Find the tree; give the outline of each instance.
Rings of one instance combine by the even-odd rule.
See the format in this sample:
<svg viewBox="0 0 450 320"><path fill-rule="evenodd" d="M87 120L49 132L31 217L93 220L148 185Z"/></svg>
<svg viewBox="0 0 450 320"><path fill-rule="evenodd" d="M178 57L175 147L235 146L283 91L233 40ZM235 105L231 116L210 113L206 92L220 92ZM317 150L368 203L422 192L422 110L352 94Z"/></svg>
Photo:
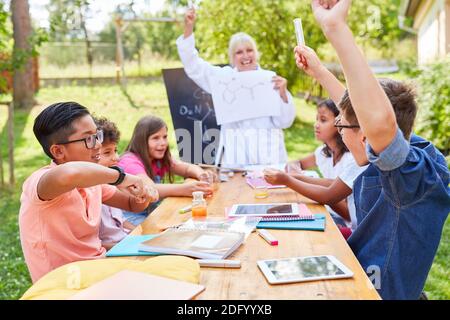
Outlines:
<svg viewBox="0 0 450 320"><path fill-rule="evenodd" d="M183 30L180 25L172 22L155 22L153 23L147 23L146 26L147 36L147 40L149 44L152 51L161 55L162 56L167 58L178 59L178 54L176 46L176 40L178 36L182 34ZM154 16L155 17L173 17L174 13L169 10L164 10Z"/></svg>
<svg viewBox="0 0 450 320"><path fill-rule="evenodd" d="M9 16L7 12L4 7L4 3L0 2L0 95L8 91L8 87L11 85L8 80L10 76L10 63L13 43L12 38L12 31L8 22Z"/></svg>
<svg viewBox="0 0 450 320"><path fill-rule="evenodd" d="M32 35L31 21L29 13L29 6L27 0L11 0L11 7L13 28L14 46L13 56L23 56L25 54L23 65L19 68L15 70L13 78L13 99L15 107L26 109L31 107L35 103L34 96L33 71L31 57L25 53L32 51L29 40Z"/></svg>
<svg viewBox="0 0 450 320"><path fill-rule="evenodd" d="M299 78L292 51L296 43L293 23L293 19L299 16L302 20L306 44L321 53L321 49L327 41L314 19L310 5L310 1L287 0L283 1L269 0L203 0L198 10L198 21L196 27L197 46L200 50L202 56L208 60L220 63L228 63L227 50L229 40L232 34L243 31L255 38L259 50L262 54L260 66L270 69L287 78L291 89L298 84ZM353 1L352 7L349 17L349 23L360 44L364 46L385 50L389 54L394 42L401 37L403 33L398 27L397 18L398 8L400 0L372 0L369 5L364 1Z"/></svg>
<svg viewBox="0 0 450 320"><path fill-rule="evenodd" d="M86 20L90 12L90 0L51 0L47 7L49 11L51 29L50 27L50 38L55 41L64 41L78 39L84 39L86 46L86 60L89 66L90 71L89 72L91 78L92 72L93 58L91 41L89 35L86 25Z"/></svg>
<svg viewBox="0 0 450 320"><path fill-rule="evenodd" d="M446 155L450 155L450 62L450 53L446 58L434 62L424 66L419 71L419 76L417 77L418 85L418 97L419 109L417 125L417 132L424 137L432 142Z"/></svg>

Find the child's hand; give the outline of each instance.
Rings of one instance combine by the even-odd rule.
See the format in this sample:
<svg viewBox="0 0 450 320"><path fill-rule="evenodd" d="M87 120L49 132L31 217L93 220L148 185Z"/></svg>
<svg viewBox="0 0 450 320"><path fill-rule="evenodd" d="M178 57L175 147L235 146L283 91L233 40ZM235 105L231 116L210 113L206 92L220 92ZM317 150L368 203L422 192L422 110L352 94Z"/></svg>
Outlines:
<svg viewBox="0 0 450 320"><path fill-rule="evenodd" d="M186 197L187 196L192 196L192 193L196 191L201 191L205 193L205 195L209 195L212 194L213 190L211 185L207 182L201 181L191 181L183 184Z"/></svg>
<svg viewBox="0 0 450 320"><path fill-rule="evenodd" d="M264 179L269 183L275 185L279 185L286 184L288 177L288 175L284 172L280 170L272 169L265 169L264 172Z"/></svg>
<svg viewBox="0 0 450 320"><path fill-rule="evenodd" d="M274 83L274 89L279 91L280 96L286 104L288 102L287 91L287 81L286 79L282 77L277 75L272 78L272 82Z"/></svg>
<svg viewBox="0 0 450 320"><path fill-rule="evenodd" d="M117 185L117 188L133 196L138 197L144 197L146 192L144 188L144 182L142 178L133 175L127 174L126 174L124 179L121 184Z"/></svg>
<svg viewBox="0 0 450 320"><path fill-rule="evenodd" d="M301 165L299 160L295 160L287 163L285 167L285 172L290 175L295 174L301 174L302 172L302 170Z"/></svg>
<svg viewBox="0 0 450 320"><path fill-rule="evenodd" d="M144 185L144 189L145 193L144 195L139 197L135 196L135 202L139 204L145 203L148 202L154 202L158 200L159 198L159 194L157 190L153 186L146 184L148 185Z"/></svg>
<svg viewBox="0 0 450 320"><path fill-rule="evenodd" d="M146 192L146 200L150 201L151 202L156 202L159 198L159 194L155 186L149 185L148 184L144 186L144 188Z"/></svg>
<svg viewBox="0 0 450 320"><path fill-rule="evenodd" d="M320 73L324 67L321 62L314 50L306 46L297 46L294 48L296 63L298 68L303 71L310 76L316 79L318 78Z"/></svg>
<svg viewBox="0 0 450 320"><path fill-rule="evenodd" d="M346 25L346 20L351 3L351 0L312 0L312 7L315 18L326 35L329 32L340 28L341 26Z"/></svg>
<svg viewBox="0 0 450 320"><path fill-rule="evenodd" d="M216 179L217 181L217 175L213 172L209 170L203 170L199 175L198 173L197 179L200 181L209 182L207 183L212 184Z"/></svg>

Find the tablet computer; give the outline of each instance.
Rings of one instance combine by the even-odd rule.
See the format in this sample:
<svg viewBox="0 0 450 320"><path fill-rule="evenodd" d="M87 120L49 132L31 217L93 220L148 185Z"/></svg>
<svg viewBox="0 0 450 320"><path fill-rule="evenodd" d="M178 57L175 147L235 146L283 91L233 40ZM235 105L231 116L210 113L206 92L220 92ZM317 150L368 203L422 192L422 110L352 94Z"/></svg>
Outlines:
<svg viewBox="0 0 450 320"><path fill-rule="evenodd" d="M345 278L349 278L353 277L353 272L344 265L336 258L330 255L325 255L323 256L318 256L298 257L281 259L263 260L257 261L258 266L270 284L279 284L310 281Z"/></svg>
<svg viewBox="0 0 450 320"><path fill-rule="evenodd" d="M266 217L289 216L299 216L299 208L297 203L264 203L260 204L234 204L228 214L231 217L256 216L259 217Z"/></svg>

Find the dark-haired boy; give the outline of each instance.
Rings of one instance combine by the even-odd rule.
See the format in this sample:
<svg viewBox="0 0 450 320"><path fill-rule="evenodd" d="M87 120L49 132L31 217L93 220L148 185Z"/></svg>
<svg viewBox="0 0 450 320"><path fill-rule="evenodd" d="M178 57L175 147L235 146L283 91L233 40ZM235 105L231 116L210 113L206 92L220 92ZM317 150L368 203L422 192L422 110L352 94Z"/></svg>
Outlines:
<svg viewBox="0 0 450 320"><path fill-rule="evenodd" d="M102 203L134 212L139 212L146 208L151 201L157 200L158 194L154 187L146 184L138 177L126 174L118 167L109 168L97 164L100 159L100 149L103 136L86 108L74 102L55 103L43 110L35 120L33 130L44 151L52 160L51 164L36 171L24 181L19 218L20 238L25 259L33 281L33 283L50 271L62 265L76 261L101 258L105 256L105 250L102 246L99 237L100 216Z"/></svg>
<svg viewBox="0 0 450 320"><path fill-rule="evenodd" d="M312 5L314 14L326 36L337 52L344 71L348 89L339 105L341 109L341 120L336 125L342 135L344 142L359 165L369 164L368 169L355 180L354 193L358 226L348 241L360 263L372 277L383 299L417 299L420 295L440 241L443 226L450 210L449 172L443 156L433 145L414 135L409 141L417 108L411 91L401 83L390 80L377 81L358 47L346 22L351 0L313 0Z"/></svg>

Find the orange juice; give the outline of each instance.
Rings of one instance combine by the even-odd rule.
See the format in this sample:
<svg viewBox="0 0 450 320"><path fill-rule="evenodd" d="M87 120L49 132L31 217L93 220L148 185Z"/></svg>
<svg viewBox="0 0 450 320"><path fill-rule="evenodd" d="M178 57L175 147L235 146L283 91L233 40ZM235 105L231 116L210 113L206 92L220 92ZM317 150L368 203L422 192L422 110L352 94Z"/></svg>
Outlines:
<svg viewBox="0 0 450 320"><path fill-rule="evenodd" d="M207 215L207 208L204 206L200 206L196 207L193 207L192 210L192 217L196 218L197 217L206 217Z"/></svg>

